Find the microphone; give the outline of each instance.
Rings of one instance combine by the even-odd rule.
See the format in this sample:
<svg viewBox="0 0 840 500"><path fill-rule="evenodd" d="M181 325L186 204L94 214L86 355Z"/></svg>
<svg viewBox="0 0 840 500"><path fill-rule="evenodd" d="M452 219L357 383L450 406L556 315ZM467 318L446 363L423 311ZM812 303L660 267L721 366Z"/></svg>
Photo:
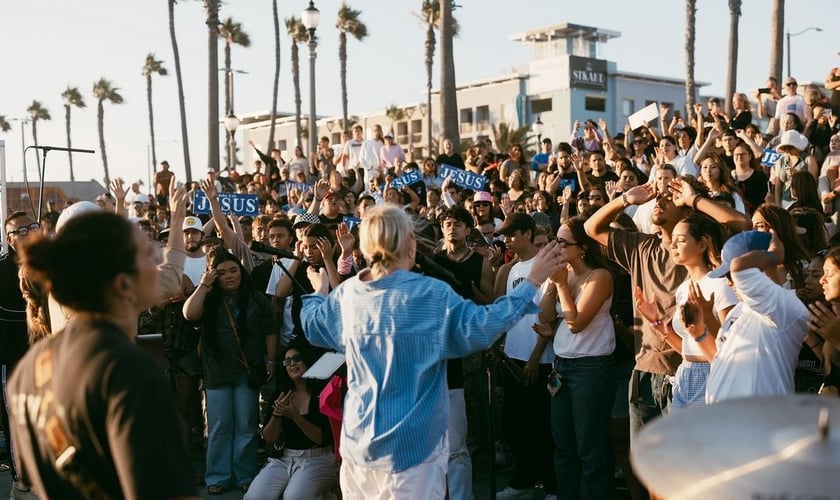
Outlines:
<svg viewBox="0 0 840 500"><path fill-rule="evenodd" d="M59 151L72 152L94 154L95 150L88 149L72 148L61 147L49 146L42 146L38 145L36 146L29 146L35 148L40 149L46 152L51 151Z"/></svg>
<svg viewBox="0 0 840 500"><path fill-rule="evenodd" d="M301 258L296 255L292 252L272 247L258 241L252 241L249 246L252 251L260 252L269 254L281 257L286 258L297 260L301 260Z"/></svg>

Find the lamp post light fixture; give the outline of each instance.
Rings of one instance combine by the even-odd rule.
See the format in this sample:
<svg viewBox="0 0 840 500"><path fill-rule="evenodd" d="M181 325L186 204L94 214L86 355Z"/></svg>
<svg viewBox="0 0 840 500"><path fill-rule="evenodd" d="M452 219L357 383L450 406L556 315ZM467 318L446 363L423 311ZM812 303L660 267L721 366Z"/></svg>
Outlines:
<svg viewBox="0 0 840 500"><path fill-rule="evenodd" d="M787 56L787 76L790 77L792 76L791 65L791 37L798 36L810 31L816 31L821 33L822 29L818 27L809 27L793 34L788 31L786 34Z"/></svg>
<svg viewBox="0 0 840 500"><path fill-rule="evenodd" d="M304 26L308 31L309 35L308 46L309 50L310 104L308 133L309 131L309 153L311 157L316 152L317 144L316 108L315 85L315 73L316 47L315 32L318 26L320 19L320 12L314 5L314 1L310 0L308 7L302 11L301 19Z"/></svg>
<svg viewBox="0 0 840 500"><path fill-rule="evenodd" d="M538 139L537 149L539 150L542 136L544 128L544 125L539 116L538 115L536 121L532 125L531 129L533 134L537 135Z"/></svg>
<svg viewBox="0 0 840 500"><path fill-rule="evenodd" d="M224 125L229 134L228 135L229 142L228 143L228 167L231 171L235 169L235 165L236 161L235 156L236 146L235 137L235 133L241 121L231 112L224 120Z"/></svg>

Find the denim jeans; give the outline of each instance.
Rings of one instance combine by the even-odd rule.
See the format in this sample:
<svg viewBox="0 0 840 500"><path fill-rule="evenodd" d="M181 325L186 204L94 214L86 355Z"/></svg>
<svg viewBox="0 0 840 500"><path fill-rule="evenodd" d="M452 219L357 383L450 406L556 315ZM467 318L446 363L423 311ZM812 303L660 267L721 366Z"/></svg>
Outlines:
<svg viewBox="0 0 840 500"><path fill-rule="evenodd" d="M257 471L258 394L258 390L248 387L247 378L244 374L233 385L216 388L205 388L207 414L208 432L205 481L208 486L215 485L229 486L250 484Z"/></svg>
<svg viewBox="0 0 840 500"><path fill-rule="evenodd" d="M610 417L614 394L612 372L614 362L611 356L576 358L555 358L555 369L562 377L560 389L551 399L552 432L555 444L554 467L557 483L557 497L572 499L597 499L610 498L612 493L614 469L610 437Z"/></svg>
<svg viewBox="0 0 840 500"><path fill-rule="evenodd" d="M629 392L630 426L631 449L636 436L642 427L657 417L666 415L670 412L671 398L671 386L666 380L666 375L634 370L631 376Z"/></svg>

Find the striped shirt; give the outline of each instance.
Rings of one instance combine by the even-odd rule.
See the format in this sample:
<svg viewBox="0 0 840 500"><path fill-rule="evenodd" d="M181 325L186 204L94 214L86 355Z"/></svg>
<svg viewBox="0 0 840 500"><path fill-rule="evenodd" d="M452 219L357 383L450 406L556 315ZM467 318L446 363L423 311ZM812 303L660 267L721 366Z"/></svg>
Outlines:
<svg viewBox="0 0 840 500"><path fill-rule="evenodd" d="M480 306L459 296L446 283L401 269L374 281L363 281L371 275L366 269L359 275L345 282L328 296L313 294L304 296L301 319L305 335L311 343L345 353L347 358L348 392L345 400L341 442L341 456L353 464L387 472L399 472L422 463L430 456L447 431L449 404L446 382L446 360L461 357L486 348L526 313L538 312L539 308L532 302L536 290L527 281L490 305Z"/></svg>

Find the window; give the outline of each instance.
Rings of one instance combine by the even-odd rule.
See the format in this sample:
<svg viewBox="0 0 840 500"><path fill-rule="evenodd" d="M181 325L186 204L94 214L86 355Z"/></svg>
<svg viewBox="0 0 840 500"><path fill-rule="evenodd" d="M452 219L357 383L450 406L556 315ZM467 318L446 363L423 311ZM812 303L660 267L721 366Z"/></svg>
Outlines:
<svg viewBox="0 0 840 500"><path fill-rule="evenodd" d="M476 108L476 124L478 130L485 130L489 128L489 106L480 106Z"/></svg>
<svg viewBox="0 0 840 500"><path fill-rule="evenodd" d="M422 120L419 119L411 121L411 143L418 143L422 141Z"/></svg>
<svg viewBox="0 0 840 500"><path fill-rule="evenodd" d="M625 118L629 116L635 112L635 100L626 98L622 100L622 114Z"/></svg>
<svg viewBox="0 0 840 500"><path fill-rule="evenodd" d="M285 140L279 140L277 141L276 142L276 149L280 150L281 151L286 151L287 149L287 141Z"/></svg>
<svg viewBox="0 0 840 500"><path fill-rule="evenodd" d="M459 117L460 119L460 133L471 133L473 130L473 124L474 120L473 111L471 108L460 109Z"/></svg>
<svg viewBox="0 0 840 500"><path fill-rule="evenodd" d="M531 99L531 113L534 114L548 112L552 111L552 98L545 98L543 99Z"/></svg>
<svg viewBox="0 0 840 500"><path fill-rule="evenodd" d="M606 112L606 99L601 97L585 96L585 109L590 111Z"/></svg>
<svg viewBox="0 0 840 500"><path fill-rule="evenodd" d="M334 145L342 144L341 139L341 132L336 132L331 135L331 144Z"/></svg>
<svg viewBox="0 0 840 500"><path fill-rule="evenodd" d="M408 122L399 122L395 125L397 125L396 135L396 139L398 144L408 144L409 137L408 136Z"/></svg>

